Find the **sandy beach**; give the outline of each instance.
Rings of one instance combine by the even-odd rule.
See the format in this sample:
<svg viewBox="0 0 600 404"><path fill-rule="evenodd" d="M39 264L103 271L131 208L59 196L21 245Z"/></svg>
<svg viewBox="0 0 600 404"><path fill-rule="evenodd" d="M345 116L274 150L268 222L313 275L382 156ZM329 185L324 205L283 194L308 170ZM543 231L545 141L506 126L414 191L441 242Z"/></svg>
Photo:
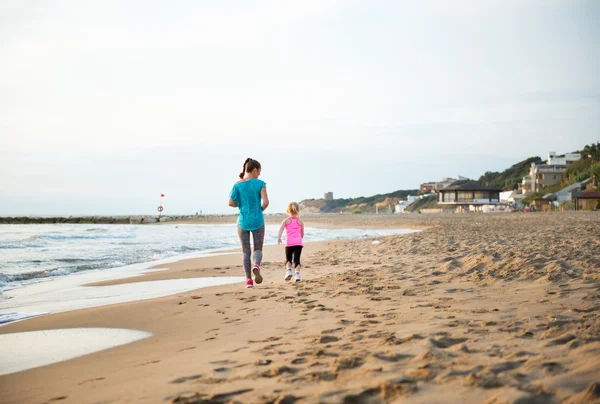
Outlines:
<svg viewBox="0 0 600 404"><path fill-rule="evenodd" d="M123 328L152 333L152 337L66 361L0 377L0 403L106 403L129 402L158 403L395 403L600 403L600 215L597 211L547 214L385 215L306 216L306 224L324 227L415 228L422 232L374 239L323 242L306 245L302 282L285 283L282 246L266 246L263 267L264 283L248 290L241 284L213 287L161 298L79 310L38 317L0 327L0 334L81 327ZM243 275L240 253L168 263L168 270L99 284L104 285L166 279ZM278 223L282 218L270 215L266 220Z"/></svg>

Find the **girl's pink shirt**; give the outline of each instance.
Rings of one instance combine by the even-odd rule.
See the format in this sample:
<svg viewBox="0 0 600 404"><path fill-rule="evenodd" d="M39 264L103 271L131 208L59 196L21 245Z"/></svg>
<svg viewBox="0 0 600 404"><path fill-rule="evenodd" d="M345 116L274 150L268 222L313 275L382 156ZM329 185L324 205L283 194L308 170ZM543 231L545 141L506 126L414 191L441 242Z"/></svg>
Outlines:
<svg viewBox="0 0 600 404"><path fill-rule="evenodd" d="M286 246L290 247L293 246L303 246L303 242L302 238L301 227L302 227L299 222L299 218L289 217L290 223L285 226L287 238L286 236Z"/></svg>

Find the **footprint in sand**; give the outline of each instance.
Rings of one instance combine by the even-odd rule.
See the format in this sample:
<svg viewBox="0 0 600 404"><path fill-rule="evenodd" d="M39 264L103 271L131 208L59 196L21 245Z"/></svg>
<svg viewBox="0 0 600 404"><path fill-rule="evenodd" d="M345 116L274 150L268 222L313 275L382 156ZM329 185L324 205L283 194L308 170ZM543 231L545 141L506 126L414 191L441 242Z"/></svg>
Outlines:
<svg viewBox="0 0 600 404"><path fill-rule="evenodd" d="M394 354L390 355L383 353L377 353L373 354L373 358L374 357L381 360L394 363L403 360L405 360L413 358L413 355L401 354Z"/></svg>
<svg viewBox="0 0 600 404"><path fill-rule="evenodd" d="M437 339L430 338L430 343L435 346L435 347L444 349L457 344L467 341L467 338L457 338L443 337L436 340Z"/></svg>
<svg viewBox="0 0 600 404"><path fill-rule="evenodd" d="M365 362L362 358L358 357L345 357L347 358L342 358L336 361L337 365L336 370L338 372L342 370L353 369L357 368L363 365Z"/></svg>
<svg viewBox="0 0 600 404"><path fill-rule="evenodd" d="M58 401L60 401L64 400L68 398L68 396L61 396L53 398L52 398L45 403L50 403Z"/></svg>
<svg viewBox="0 0 600 404"><path fill-rule="evenodd" d="M135 366L138 367L143 366L151 364L159 363L161 361L159 360L156 360L152 361L146 362Z"/></svg>
<svg viewBox="0 0 600 404"><path fill-rule="evenodd" d="M191 376L186 376L180 377L171 381L170 383L175 384L180 384L189 381L196 380L202 377L202 375L193 375Z"/></svg>
<svg viewBox="0 0 600 404"><path fill-rule="evenodd" d="M209 403L227 403L233 401L233 398L238 395L253 391L253 389L242 389L220 394L210 396L206 394L195 393L191 393L183 395L179 395L172 400L172 402L180 404L185 404L200 403L204 402Z"/></svg>
<svg viewBox="0 0 600 404"><path fill-rule="evenodd" d="M231 361L227 359L223 360L220 360L208 362L209 364L218 365L233 364L237 362L235 361Z"/></svg>
<svg viewBox="0 0 600 404"><path fill-rule="evenodd" d="M566 372L567 370L561 363L555 362L546 362L541 364L541 366L545 372L551 375L555 375L557 374Z"/></svg>
<svg viewBox="0 0 600 404"><path fill-rule="evenodd" d="M106 380L105 379L104 377L100 377L100 378L89 379L79 383L78 385L80 385L91 382Z"/></svg>
<svg viewBox="0 0 600 404"><path fill-rule="evenodd" d="M261 377L271 378L285 374L294 374L298 372L298 369L285 366L281 366L276 368L270 369L260 374Z"/></svg>
<svg viewBox="0 0 600 404"><path fill-rule="evenodd" d="M325 344L338 341L341 340L337 337L328 335L323 335L325 336L321 336L316 339L315 342L323 344Z"/></svg>
<svg viewBox="0 0 600 404"><path fill-rule="evenodd" d="M336 332L341 331L344 329L342 328L336 328L334 329L330 329L321 331L322 334L331 334Z"/></svg>
<svg viewBox="0 0 600 404"><path fill-rule="evenodd" d="M522 366L526 361L527 360L520 360L516 361L512 361L496 364L489 367L489 369L492 373L497 374L508 371L516 369Z"/></svg>

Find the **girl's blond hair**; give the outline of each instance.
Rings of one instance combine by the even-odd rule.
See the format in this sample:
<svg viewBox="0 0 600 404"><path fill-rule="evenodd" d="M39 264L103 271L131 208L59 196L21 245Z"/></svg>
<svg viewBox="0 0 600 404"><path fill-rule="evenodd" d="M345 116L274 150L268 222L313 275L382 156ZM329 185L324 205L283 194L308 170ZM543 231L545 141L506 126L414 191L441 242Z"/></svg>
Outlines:
<svg viewBox="0 0 600 404"><path fill-rule="evenodd" d="M295 214L296 216L299 212L300 208L297 202L289 202L287 206L287 211L291 214Z"/></svg>

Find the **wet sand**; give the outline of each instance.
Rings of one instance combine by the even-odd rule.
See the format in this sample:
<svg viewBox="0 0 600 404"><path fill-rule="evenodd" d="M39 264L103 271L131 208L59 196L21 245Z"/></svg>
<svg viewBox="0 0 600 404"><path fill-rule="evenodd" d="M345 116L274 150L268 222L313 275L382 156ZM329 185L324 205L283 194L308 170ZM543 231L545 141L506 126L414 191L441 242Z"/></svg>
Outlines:
<svg viewBox="0 0 600 404"><path fill-rule="evenodd" d="M0 403L86 402L269 403L370 403L385 402L444 403L453 402L496 403L600 402L600 214L596 212L569 213L369 216L361 215L305 217L307 225L422 228L422 232L399 236L310 244L303 255L303 280L297 284L283 281L283 246L266 247L262 284L247 290L240 284L215 287L157 299L79 310L36 318L0 327L0 333L82 327L130 328L153 333L151 338L47 366L0 377ZM169 270L103 284L189 277L242 275L240 253L168 264ZM267 218L279 223L281 217Z"/></svg>

